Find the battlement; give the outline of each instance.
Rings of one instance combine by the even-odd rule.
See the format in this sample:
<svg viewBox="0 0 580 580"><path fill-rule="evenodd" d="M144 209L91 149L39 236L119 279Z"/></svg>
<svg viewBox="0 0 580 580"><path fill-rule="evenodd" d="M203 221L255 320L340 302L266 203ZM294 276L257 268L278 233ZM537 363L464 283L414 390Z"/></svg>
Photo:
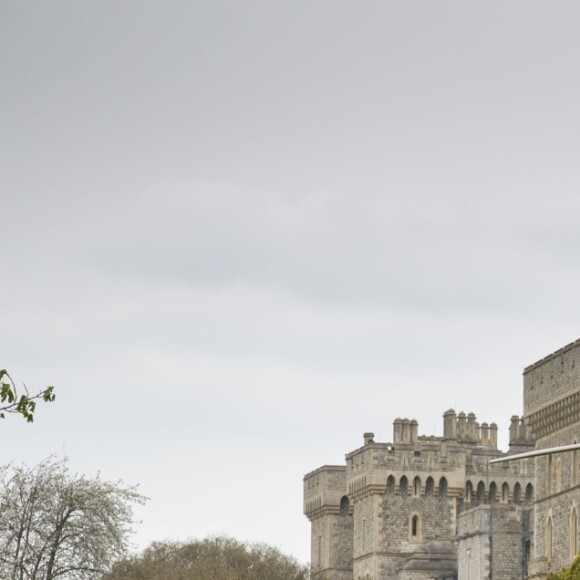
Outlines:
<svg viewBox="0 0 580 580"><path fill-rule="evenodd" d="M559 349L526 367L523 372L524 375L541 366L576 348L580 346L580 339L578 339Z"/></svg>
<svg viewBox="0 0 580 580"><path fill-rule="evenodd" d="M398 417L393 422L392 442L377 442L373 433L365 432L359 447L346 454L344 466L323 466L304 477L304 511L311 523L311 564L314 573L331 580L411 580L489 578L508 580L519 578L546 580L546 571L562 569L579 550L580 451L565 446L580 441L580 338L524 369L524 416L512 415L509 424L509 452L498 449L498 424L478 421L474 412L457 412L452 408L443 413L443 436L420 435L418 420ZM547 449L542 455L525 455L535 449ZM511 461L490 462L503 456Z"/></svg>
<svg viewBox="0 0 580 580"><path fill-rule="evenodd" d="M466 415L463 411L456 415L455 410L451 409L444 413L444 439L452 440L456 440L461 443L475 444L497 449L497 436L498 428L496 423L489 424L485 422L480 424L476 420L476 416L472 411Z"/></svg>
<svg viewBox="0 0 580 580"><path fill-rule="evenodd" d="M455 536L458 517L482 506L495 506L510 514L519 514L530 507L534 496L535 464L532 460L489 465L489 460L506 455L497 448L497 427L496 423L478 422L475 413L457 413L452 408L443 415L444 436L419 435L419 423L416 419L398 418L393 421L393 442L376 442L374 432L364 432L361 446L346 454L344 466L325 465L304 476L304 512L312 524L312 565L315 570L326 571L332 580L350 580L370 574L375 566L382 567L386 578L415 578L419 562L438 560L427 550L432 542L444 540L451 546ZM510 454L530 444L527 426L521 417L513 415L510 425Z"/></svg>
<svg viewBox="0 0 580 580"><path fill-rule="evenodd" d="M325 465L307 474L304 478L304 512L307 517L312 518L329 513L339 513L340 509L341 499L345 495L346 481L346 466L339 466Z"/></svg>
<svg viewBox="0 0 580 580"><path fill-rule="evenodd" d="M580 407L579 401L580 393L580 339L571 343L527 367L524 371L524 411L527 426L536 439L546 437L556 430L572 424L576 421Z"/></svg>

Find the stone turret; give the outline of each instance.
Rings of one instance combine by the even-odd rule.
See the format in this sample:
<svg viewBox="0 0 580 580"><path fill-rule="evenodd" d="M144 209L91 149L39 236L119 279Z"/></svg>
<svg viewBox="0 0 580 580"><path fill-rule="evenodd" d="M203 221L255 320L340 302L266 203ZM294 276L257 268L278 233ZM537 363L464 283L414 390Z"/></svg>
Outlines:
<svg viewBox="0 0 580 580"><path fill-rule="evenodd" d="M457 417L457 432L459 441L465 441L467 434L467 427L466 416L464 412L460 412Z"/></svg>
<svg viewBox="0 0 580 580"><path fill-rule="evenodd" d="M509 453L512 454L525 452L533 449L535 445L535 442L528 430L523 417L513 415L511 418L509 432Z"/></svg>
<svg viewBox="0 0 580 580"><path fill-rule="evenodd" d="M458 428L457 419L457 415L453 409L450 409L444 413L444 439L457 439L457 432Z"/></svg>
<svg viewBox="0 0 580 580"><path fill-rule="evenodd" d="M478 437L478 425L476 421L476 417L474 413L470 412L467 417L467 434L466 439L471 442L477 442L479 438Z"/></svg>
<svg viewBox="0 0 580 580"><path fill-rule="evenodd" d="M413 420L397 418L393 423L393 441L394 445L413 445L417 444L418 438L418 423L414 418Z"/></svg>
<svg viewBox="0 0 580 580"><path fill-rule="evenodd" d="M529 519L530 501L535 463L491 466L488 461L503 454L497 448L497 427L496 423L478 422L474 413L458 413L450 408L443 416L443 437L420 435L418 420L400 417L393 420L393 442L378 442L372 432L364 432L362 444L345 456L345 466L324 466L308 474L304 481L304 511L311 522L311 564L314 573L331 580L425 580L435 577L453 577L457 566L464 566L467 556L484 567L488 561L488 544L484 540L491 524L499 534L508 533L515 543L496 542L495 554L503 554L494 560L495 580L513 580L514 576L500 576L497 566L503 561L516 571L523 561L522 552ZM517 417L512 426L512 441L525 436L525 426ZM464 567L458 578L466 580ZM460 557L454 556L455 545Z"/></svg>

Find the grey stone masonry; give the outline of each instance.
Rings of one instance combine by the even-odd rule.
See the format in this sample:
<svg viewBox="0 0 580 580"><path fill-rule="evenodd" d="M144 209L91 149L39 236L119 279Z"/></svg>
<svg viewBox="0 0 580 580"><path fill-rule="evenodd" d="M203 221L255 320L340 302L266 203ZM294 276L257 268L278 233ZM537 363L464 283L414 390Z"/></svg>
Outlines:
<svg viewBox="0 0 580 580"><path fill-rule="evenodd" d="M534 554L530 567L530 578L545 579L550 571L558 571L569 564L578 551L578 512L580 508L580 458L578 450L559 453L550 453L536 458L536 493L534 515ZM529 366L524 371L524 407L527 430L533 434L538 449L551 449L580 442L580 339Z"/></svg>
<svg viewBox="0 0 580 580"><path fill-rule="evenodd" d="M580 450L557 450L563 446L580 443L580 338L526 368L523 373L524 415L513 415L509 421L509 450L505 453L497 448L498 430L496 422L479 422L474 414L447 410L443 416L443 436L420 436L418 421L400 418L394 419L392 442L376 442L373 433L364 433L362 446L346 454L344 465L321 467L304 477L304 512L311 522L311 562L314 578L329 580L546 580L548 574L569 565L579 549L580 475ZM532 457L519 456L533 450L548 450ZM502 463L489 463L496 458L506 458Z"/></svg>
<svg viewBox="0 0 580 580"><path fill-rule="evenodd" d="M314 574L329 580L422 580L457 578L457 555L463 541L472 542L469 533L460 539L457 533L458 520L462 515L493 504L512 514L522 514L530 504L533 494L535 463L528 461L489 466L488 460L506 455L497 448L497 425L478 422L474 413L458 413L451 409L444 414L444 433L442 437L419 435L417 421L397 418L393 424L393 443L376 442L372 433L365 433L362 446L347 454L344 466L324 466L310 473L304 478L304 511L312 524L312 550L311 563ZM534 445L528 438L521 417L513 421L510 445L526 449ZM513 567L522 568L522 551L511 550L498 560L497 569L512 555Z"/></svg>

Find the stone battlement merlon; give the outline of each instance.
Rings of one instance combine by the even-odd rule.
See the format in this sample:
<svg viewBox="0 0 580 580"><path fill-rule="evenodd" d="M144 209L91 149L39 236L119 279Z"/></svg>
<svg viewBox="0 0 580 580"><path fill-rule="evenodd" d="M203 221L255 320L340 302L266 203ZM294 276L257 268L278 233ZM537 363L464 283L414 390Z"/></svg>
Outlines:
<svg viewBox="0 0 580 580"><path fill-rule="evenodd" d="M343 465L324 465L308 473L304 476L303 481L305 482L313 476L318 475L324 472L333 472L331 471L340 472L344 472L347 468Z"/></svg>
<svg viewBox="0 0 580 580"><path fill-rule="evenodd" d="M327 465L311 472L305 476L303 484L304 492L304 512L309 518L318 517L327 512L330 513L335 511L339 508L341 498L345 495L346 481L346 466L333 466Z"/></svg>
<svg viewBox="0 0 580 580"><path fill-rule="evenodd" d="M575 340L577 341L572 342L530 365L524 368L523 375L525 375L531 371L539 367L565 353L571 350L580 345L580 339Z"/></svg>
<svg viewBox="0 0 580 580"><path fill-rule="evenodd" d="M556 431L561 428L560 421L561 409L557 407L564 405L564 400L575 395L580 392L580 339L556 351L525 369L523 377L524 381L524 407L525 423L533 437L540 439L546 436L555 429Z"/></svg>

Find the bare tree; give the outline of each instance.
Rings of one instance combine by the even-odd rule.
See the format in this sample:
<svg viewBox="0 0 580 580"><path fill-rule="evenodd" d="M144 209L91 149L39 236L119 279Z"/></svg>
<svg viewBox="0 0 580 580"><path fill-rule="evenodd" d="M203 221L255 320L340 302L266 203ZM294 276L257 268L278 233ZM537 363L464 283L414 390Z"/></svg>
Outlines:
<svg viewBox="0 0 580 580"><path fill-rule="evenodd" d="M33 468L9 465L0 469L0 578L15 580L88 580L97 578L110 569L113 563L126 555L133 517L133 504L142 504L145 499L135 488L119 482L112 483L96 478L72 475L64 461L57 461L51 457Z"/></svg>

